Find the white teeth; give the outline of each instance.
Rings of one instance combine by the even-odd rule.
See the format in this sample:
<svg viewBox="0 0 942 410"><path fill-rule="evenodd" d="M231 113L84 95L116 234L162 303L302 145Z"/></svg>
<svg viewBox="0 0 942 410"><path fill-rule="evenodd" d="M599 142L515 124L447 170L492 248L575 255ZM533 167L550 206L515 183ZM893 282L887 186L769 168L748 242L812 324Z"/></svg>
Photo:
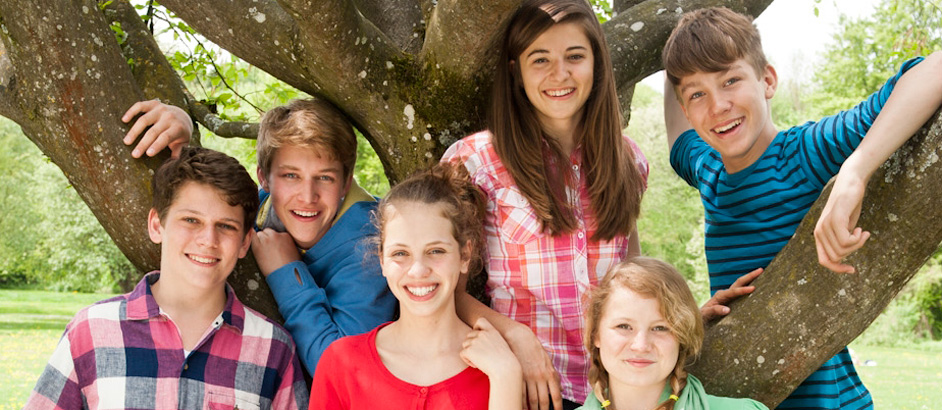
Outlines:
<svg viewBox="0 0 942 410"><path fill-rule="evenodd" d="M190 259L202 263L213 263L218 259L212 258L207 258L191 255L189 255Z"/></svg>
<svg viewBox="0 0 942 410"><path fill-rule="evenodd" d="M566 88L568 89L556 90L547 90L546 93L551 96L557 97L566 95L574 91L574 88Z"/></svg>
<svg viewBox="0 0 942 410"><path fill-rule="evenodd" d="M427 295L436 289L438 285L430 285L432 286L416 287L411 287L407 286L406 289L413 295L421 297Z"/></svg>
<svg viewBox="0 0 942 410"><path fill-rule="evenodd" d="M718 133L723 133L742 123L742 119L737 119L737 120L733 122L726 125L726 126L714 128L714 131Z"/></svg>
<svg viewBox="0 0 942 410"><path fill-rule="evenodd" d="M321 212L314 212L296 211L291 211L294 213L300 216L305 217L311 217L316 216Z"/></svg>

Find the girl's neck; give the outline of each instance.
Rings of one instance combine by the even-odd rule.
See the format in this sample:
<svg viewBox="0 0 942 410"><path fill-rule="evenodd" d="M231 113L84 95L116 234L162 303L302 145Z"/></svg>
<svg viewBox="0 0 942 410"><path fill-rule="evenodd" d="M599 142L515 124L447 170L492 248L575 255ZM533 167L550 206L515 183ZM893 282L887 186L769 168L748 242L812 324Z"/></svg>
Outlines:
<svg viewBox="0 0 942 410"><path fill-rule="evenodd" d="M563 120L553 120L544 118L540 120L543 131L549 138L553 139L562 151L567 157L572 154L576 144L576 134L579 128L577 123L573 121Z"/></svg>
<svg viewBox="0 0 942 410"><path fill-rule="evenodd" d="M460 351L470 329L457 316L452 308L451 315L439 315L432 317L413 317L406 313L395 322L380 330L376 337L376 349L385 368L397 378L408 383L421 386L431 386L457 375L466 369L467 365L460 357ZM417 362L424 365L416 366Z"/></svg>
<svg viewBox="0 0 942 410"><path fill-rule="evenodd" d="M651 386L630 386L622 384L616 384L616 380L610 380L611 386L610 386L612 406L615 410L650 410L655 408L659 402L660 397L667 381Z"/></svg>

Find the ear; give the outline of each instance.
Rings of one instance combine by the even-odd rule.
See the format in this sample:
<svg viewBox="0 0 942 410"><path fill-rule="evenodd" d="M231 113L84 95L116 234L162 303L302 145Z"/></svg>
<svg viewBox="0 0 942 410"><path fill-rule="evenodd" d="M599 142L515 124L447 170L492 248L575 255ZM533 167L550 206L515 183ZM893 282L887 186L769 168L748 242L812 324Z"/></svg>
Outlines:
<svg viewBox="0 0 942 410"><path fill-rule="evenodd" d="M593 344L596 348L600 349L600 341L598 335L598 329L596 329L596 334L592 336L593 340Z"/></svg>
<svg viewBox="0 0 942 410"><path fill-rule="evenodd" d="M256 233L253 227L248 227L247 232L244 239L242 244L240 247L239 255L239 259L244 258L247 254L247 253L250 248L253 238Z"/></svg>
<svg viewBox="0 0 942 410"><path fill-rule="evenodd" d="M460 274L468 274L470 266L472 247L471 241L469 239L461 249L461 263Z"/></svg>
<svg viewBox="0 0 942 410"><path fill-rule="evenodd" d="M777 88L777 72L771 64L767 64L763 74L762 80L765 86L765 97L767 100L771 99L774 95Z"/></svg>
<svg viewBox="0 0 942 410"><path fill-rule="evenodd" d="M163 227L157 212L155 208L151 208L148 215L148 232L150 239L153 243L158 244L162 243L162 233Z"/></svg>
<svg viewBox="0 0 942 410"><path fill-rule="evenodd" d="M346 177L345 185L342 191L342 197L346 197L352 185L353 175L353 173L352 169L350 173L351 174Z"/></svg>
<svg viewBox="0 0 942 410"><path fill-rule="evenodd" d="M267 177L264 173L261 168L257 168L257 176L259 183L263 190L264 190L269 193L271 192L270 188L269 187L269 182Z"/></svg>

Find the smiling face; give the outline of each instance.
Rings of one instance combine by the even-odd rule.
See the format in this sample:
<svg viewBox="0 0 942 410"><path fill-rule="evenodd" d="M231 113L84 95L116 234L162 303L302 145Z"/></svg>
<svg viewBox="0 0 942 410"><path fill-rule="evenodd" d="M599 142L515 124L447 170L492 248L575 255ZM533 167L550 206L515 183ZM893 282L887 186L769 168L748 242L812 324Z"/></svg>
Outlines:
<svg viewBox="0 0 942 410"><path fill-rule="evenodd" d="M403 201L387 205L384 211L386 223L382 228L383 236L380 259L383 274L386 278L390 289L399 301L402 315L424 316L454 313L454 293L460 274L468 271L469 263L468 248L460 246L455 238L451 221L443 215L442 204L428 204Z"/></svg>
<svg viewBox="0 0 942 410"><path fill-rule="evenodd" d="M590 42L582 27L575 23L565 23L552 26L535 39L518 57L524 90L543 127L551 132L555 130L571 132L581 118L584 105L592 91L593 81L594 58Z"/></svg>
<svg viewBox="0 0 942 410"><path fill-rule="evenodd" d="M258 175L262 188L271 193L272 208L287 230L300 248L308 249L318 242L329 229L346 194L350 187L351 177L344 175L342 162L318 154L314 149L288 145L278 148L273 157L269 173L265 176L260 170Z"/></svg>
<svg viewBox="0 0 942 410"><path fill-rule="evenodd" d="M759 159L778 132L771 120L768 101L774 95L777 84L777 78L774 68L767 66L760 77L746 59L738 59L725 71L708 73L700 72L682 77L677 87L682 108L688 120L702 139L719 152L729 173L740 171Z"/></svg>
<svg viewBox="0 0 942 410"><path fill-rule="evenodd" d="M680 346L672 331L669 323L661 316L659 302L653 298L647 298L627 288L614 288L605 306L599 324L595 345L599 350L602 363L609 374L609 382L613 391L623 388L647 388L661 390L677 363Z"/></svg>
<svg viewBox="0 0 942 410"><path fill-rule="evenodd" d="M245 256L251 242L248 230L243 224L245 214L242 207L229 205L217 189L209 185L196 182L186 182L177 192L162 221L152 208L148 217L148 229L151 240L161 245L161 257L160 262L161 282L170 281L186 284L187 289L217 290L222 288L238 259Z"/></svg>

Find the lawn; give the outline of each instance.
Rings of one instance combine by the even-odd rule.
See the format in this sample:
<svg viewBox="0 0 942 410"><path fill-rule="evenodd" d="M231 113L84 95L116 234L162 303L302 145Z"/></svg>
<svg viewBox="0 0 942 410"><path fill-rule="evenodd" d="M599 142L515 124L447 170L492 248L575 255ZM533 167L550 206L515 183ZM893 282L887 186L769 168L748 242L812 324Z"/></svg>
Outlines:
<svg viewBox="0 0 942 410"><path fill-rule="evenodd" d="M10 410L22 408L64 330L65 325L78 310L87 305L110 296L101 294L62 293L42 291L12 290L0 290L0 410Z"/></svg>
<svg viewBox="0 0 942 410"><path fill-rule="evenodd" d="M46 292L42 291L0 290L0 410L21 409L63 331L64 327L75 312L85 306L111 295ZM871 391L877 408L905 410L933 409L942 401L942 343L929 343L911 348L891 348L857 345L852 345L857 359L861 362L868 360L875 362L874 366L858 365L857 369L860 376Z"/></svg>

